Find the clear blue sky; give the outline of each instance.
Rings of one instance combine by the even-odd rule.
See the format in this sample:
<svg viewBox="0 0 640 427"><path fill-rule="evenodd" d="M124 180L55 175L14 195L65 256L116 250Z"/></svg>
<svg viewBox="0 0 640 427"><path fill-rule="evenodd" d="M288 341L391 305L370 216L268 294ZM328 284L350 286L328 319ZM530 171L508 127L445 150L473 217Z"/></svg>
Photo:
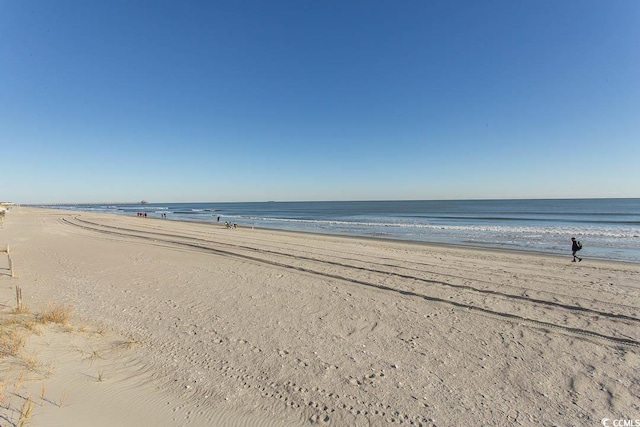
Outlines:
<svg viewBox="0 0 640 427"><path fill-rule="evenodd" d="M134 201L144 199L155 202L200 201L333 200L600 197L640 197L640 0L434 1L86 1L0 0L0 199L24 203Z"/></svg>

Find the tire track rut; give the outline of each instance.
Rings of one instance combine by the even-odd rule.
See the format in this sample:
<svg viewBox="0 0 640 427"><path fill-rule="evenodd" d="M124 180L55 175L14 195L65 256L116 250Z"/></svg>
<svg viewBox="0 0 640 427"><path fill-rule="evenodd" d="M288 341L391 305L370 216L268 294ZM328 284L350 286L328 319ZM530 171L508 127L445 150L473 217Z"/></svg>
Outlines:
<svg viewBox="0 0 640 427"><path fill-rule="evenodd" d="M411 274L353 265L335 261L242 245L237 245L177 234L154 231L145 231L129 228L111 226L81 219L77 217L60 219L64 224L82 228L89 231L155 242L159 244L184 247L194 250L278 267L306 274L310 274L363 286L387 292L393 292L406 297L420 298L426 301L438 303L512 322L522 323L539 328L553 330L586 338L601 340L620 345L640 347L640 339L620 332L620 327L636 330L640 323L640 318L633 316L508 293L424 278ZM518 311L518 304L525 304L529 307L534 306L545 315L555 315L559 318L567 318L568 313L580 326L558 324L543 318L530 318L488 306L481 306L482 302L472 300L479 297L500 299L515 305L514 311ZM426 285L430 290L459 292L446 298L442 296L425 294L423 289L418 290L405 288L407 284ZM606 322L605 332L587 329L588 326L593 326L592 321L597 321L600 326ZM398 287L382 284L388 281L398 283ZM367 273L367 279L358 276L363 273ZM374 282L370 279L372 275L377 278Z"/></svg>

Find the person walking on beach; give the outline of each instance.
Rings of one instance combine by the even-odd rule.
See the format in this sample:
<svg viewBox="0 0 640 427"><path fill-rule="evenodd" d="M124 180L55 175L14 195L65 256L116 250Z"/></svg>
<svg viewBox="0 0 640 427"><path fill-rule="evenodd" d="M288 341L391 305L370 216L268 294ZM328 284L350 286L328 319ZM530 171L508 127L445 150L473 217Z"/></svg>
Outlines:
<svg viewBox="0 0 640 427"><path fill-rule="evenodd" d="M576 262L576 258L580 263L583 259L579 257L578 258L576 254L582 247L582 246L580 242L576 241L575 237L571 237L572 245L572 252L573 258L572 262Z"/></svg>

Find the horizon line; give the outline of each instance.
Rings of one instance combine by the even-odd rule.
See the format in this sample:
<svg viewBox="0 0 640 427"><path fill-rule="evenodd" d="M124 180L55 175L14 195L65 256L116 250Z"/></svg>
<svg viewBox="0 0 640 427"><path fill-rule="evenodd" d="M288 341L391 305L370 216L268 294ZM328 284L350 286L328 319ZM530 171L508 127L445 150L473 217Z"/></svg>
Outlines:
<svg viewBox="0 0 640 427"><path fill-rule="evenodd" d="M533 198L529 197L521 198L464 198L458 199L454 198L450 199L350 199L328 200L272 200L250 201L177 201L173 202L167 201L158 202L142 201L108 201L86 202L48 202L26 203L10 202L6 201L1 203L12 203L18 206L48 206L71 205L146 205L171 204L179 204L177 203L190 204L219 203L223 204L238 203L324 203L347 202L405 202L428 201L495 201L502 200L506 201L515 200L595 200L618 199L639 199L640 197L545 197Z"/></svg>

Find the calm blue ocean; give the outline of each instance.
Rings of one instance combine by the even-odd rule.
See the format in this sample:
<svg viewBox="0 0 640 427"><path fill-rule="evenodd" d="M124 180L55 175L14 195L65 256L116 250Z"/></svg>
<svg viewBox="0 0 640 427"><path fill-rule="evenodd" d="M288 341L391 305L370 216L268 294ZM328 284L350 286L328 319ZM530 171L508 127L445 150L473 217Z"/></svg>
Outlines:
<svg viewBox="0 0 640 427"><path fill-rule="evenodd" d="M148 216L160 218L163 213L170 220L205 221L228 221L237 225L308 232L396 239L409 241L430 242L570 255L570 238L574 236L585 245L580 255L587 257L640 262L640 199L540 199L534 200L391 201L291 202L230 203L161 203L105 205L58 205L50 207L74 210L107 212L134 216L138 212L146 212Z"/></svg>

